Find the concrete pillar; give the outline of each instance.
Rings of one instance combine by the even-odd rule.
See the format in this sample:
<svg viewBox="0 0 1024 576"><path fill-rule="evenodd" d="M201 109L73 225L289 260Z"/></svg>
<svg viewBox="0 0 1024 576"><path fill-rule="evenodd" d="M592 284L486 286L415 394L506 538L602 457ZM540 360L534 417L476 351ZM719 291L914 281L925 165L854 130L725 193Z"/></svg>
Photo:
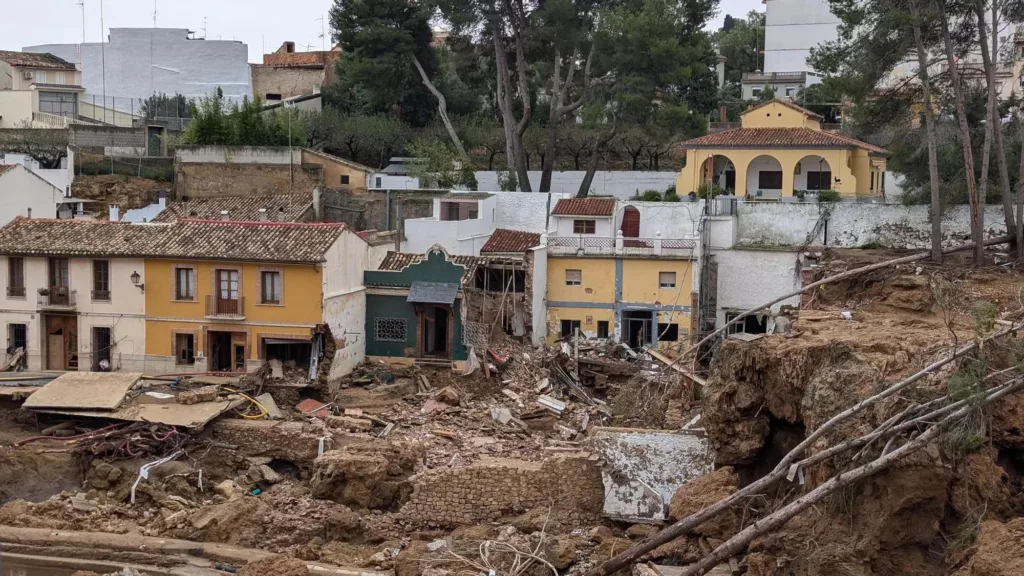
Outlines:
<svg viewBox="0 0 1024 576"><path fill-rule="evenodd" d="M662 233L659 231L655 233L654 246L653 245L654 250L654 254L658 256L662 255Z"/></svg>
<svg viewBox="0 0 1024 576"><path fill-rule="evenodd" d="M794 191L794 187L796 163L792 162L783 162L777 158L776 159L780 164L782 172L782 186L781 197L791 197Z"/></svg>
<svg viewBox="0 0 1024 576"><path fill-rule="evenodd" d="M621 254L623 250L624 244L624 237L622 231L618 230L616 233L615 242L615 246L614 250L616 254Z"/></svg>

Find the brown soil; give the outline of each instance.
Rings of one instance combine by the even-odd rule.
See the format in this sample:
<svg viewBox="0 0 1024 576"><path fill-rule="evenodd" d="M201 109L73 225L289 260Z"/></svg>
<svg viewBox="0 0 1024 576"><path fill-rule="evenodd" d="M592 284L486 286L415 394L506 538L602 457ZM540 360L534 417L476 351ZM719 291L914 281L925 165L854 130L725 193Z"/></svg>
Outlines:
<svg viewBox="0 0 1024 576"><path fill-rule="evenodd" d="M120 175L77 175L72 186L72 197L94 200L101 202L96 207L106 214L108 204L113 204L119 206L122 212L129 209L141 208L156 202L160 191L169 191L169 184L146 179Z"/></svg>
<svg viewBox="0 0 1024 576"><path fill-rule="evenodd" d="M973 555L967 565L962 569L956 572L955 576L1017 576L1024 573L1024 518L1019 518L1006 523L990 520L981 524Z"/></svg>
<svg viewBox="0 0 1024 576"><path fill-rule="evenodd" d="M249 563L238 570L237 576L307 576L309 572L304 562L293 558L283 557L273 557Z"/></svg>

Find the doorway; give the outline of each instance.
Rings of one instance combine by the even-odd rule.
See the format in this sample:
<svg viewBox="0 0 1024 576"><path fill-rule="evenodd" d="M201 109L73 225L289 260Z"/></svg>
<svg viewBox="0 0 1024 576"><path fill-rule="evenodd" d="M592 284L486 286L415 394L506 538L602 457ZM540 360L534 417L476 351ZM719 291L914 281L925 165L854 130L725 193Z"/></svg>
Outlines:
<svg viewBox="0 0 1024 576"><path fill-rule="evenodd" d="M283 363L306 369L309 369L312 351L312 343L308 340L292 340L265 338L263 340L264 352L263 357L268 360L276 359Z"/></svg>
<svg viewBox="0 0 1024 576"><path fill-rule="evenodd" d="M147 155L153 157L164 156L163 149L163 145L165 128L161 126L147 126Z"/></svg>
<svg viewBox="0 0 1024 576"><path fill-rule="evenodd" d="M623 333L627 344L632 348L639 348L651 341L651 333L652 313L648 311L625 311L623 314Z"/></svg>
<svg viewBox="0 0 1024 576"><path fill-rule="evenodd" d="M209 356L209 370L214 371L246 371L247 347L246 343L247 335L243 332L231 332L209 331L207 335Z"/></svg>
<svg viewBox="0 0 1024 576"><path fill-rule="evenodd" d="M427 305L422 308L420 314L420 347L422 356L426 356L446 358L450 357L450 323L452 316L448 308L444 306L433 306Z"/></svg>
<svg viewBox="0 0 1024 576"><path fill-rule="evenodd" d="M71 315L44 315L46 356L45 369L69 371L78 370L78 335L77 316Z"/></svg>
<svg viewBox="0 0 1024 576"><path fill-rule="evenodd" d="M111 328L107 327L93 327L92 332L92 371L111 371L111 355L112 339Z"/></svg>

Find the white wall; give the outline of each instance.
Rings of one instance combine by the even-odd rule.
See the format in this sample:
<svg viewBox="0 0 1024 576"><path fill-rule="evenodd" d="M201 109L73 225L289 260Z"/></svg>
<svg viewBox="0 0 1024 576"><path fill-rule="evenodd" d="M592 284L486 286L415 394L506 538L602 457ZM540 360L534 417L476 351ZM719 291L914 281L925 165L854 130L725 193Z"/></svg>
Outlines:
<svg viewBox="0 0 1024 576"><path fill-rule="evenodd" d="M718 324L724 323L725 309L733 309L743 311L753 308L799 288L802 282L800 274L799 253L791 250L764 250L735 249L731 250L711 250L718 264ZM773 306L771 311L776 312L784 305L799 306L800 298L796 296Z"/></svg>
<svg viewBox="0 0 1024 576"><path fill-rule="evenodd" d="M411 190L420 189L419 179L414 177L389 175L384 173L373 173L368 176L367 189L394 190Z"/></svg>
<svg viewBox="0 0 1024 576"><path fill-rule="evenodd" d="M540 246L532 249L533 259L532 285L531 289L533 298L532 307L533 318L532 335L533 344L538 346L543 345L546 340L547 330L547 309L546 305L547 299L547 246Z"/></svg>
<svg viewBox="0 0 1024 576"><path fill-rule="evenodd" d="M459 251L463 248L461 241L476 237L489 235L495 227L493 222L489 219L480 218L472 220L452 221L440 221L429 218L409 219L404 221L406 239L403 245L403 250L416 253L424 253L436 244L441 244L449 254L467 254Z"/></svg>
<svg viewBox="0 0 1024 576"><path fill-rule="evenodd" d="M552 216L553 229L556 236L565 237L581 236L585 238L614 238L616 234L615 221L614 217L572 216ZM595 220L595 233L582 235L574 233L574 220Z"/></svg>
<svg viewBox="0 0 1024 576"><path fill-rule="evenodd" d="M766 0L766 14L765 47L763 71L767 73L776 72L794 72L811 70L806 61L811 49L821 43L837 39L839 19L830 12L828 0Z"/></svg>
<svg viewBox="0 0 1024 576"><path fill-rule="evenodd" d="M189 146L176 148L176 161L183 163L223 163L246 164L266 164L289 165L289 147L207 146ZM302 148L295 147L290 150L291 163L296 167L301 166L302 162L301 156Z"/></svg>
<svg viewBox="0 0 1024 576"><path fill-rule="evenodd" d="M782 170L781 164L774 158L770 156L757 156L748 166L747 179L747 189L752 195L759 189L759 171L778 171ZM766 192L772 191L778 192L782 189L762 189Z"/></svg>
<svg viewBox="0 0 1024 576"><path fill-rule="evenodd" d="M33 115L35 93L30 91L20 91L4 90L0 92L0 128L19 128L26 122L31 122Z"/></svg>
<svg viewBox="0 0 1024 576"><path fill-rule="evenodd" d="M590 191L590 195L613 196L622 199L627 199L641 192L651 189L662 191L675 184L678 173L670 171L596 171ZM576 195L585 175L585 171L554 171L552 175L551 192L564 193L571 197ZM502 190L498 184L498 171L479 171L475 173L478 183L478 190L492 192ZM529 176L533 191L539 190L541 171L530 171Z"/></svg>
<svg viewBox="0 0 1024 576"><path fill-rule="evenodd" d="M48 52L80 66L82 70L82 83L88 94L83 100L96 96L98 104L105 91L109 105L112 97L118 97L115 108L126 109L131 105L129 98L145 98L155 93L182 94L191 99L213 93L219 86L228 101L237 101L252 94L247 45L239 41L227 40L189 40L187 29L161 28L111 28L107 43L55 44L24 47L25 52ZM104 70L106 82L104 91Z"/></svg>
<svg viewBox="0 0 1024 576"><path fill-rule="evenodd" d="M369 245L355 233L346 230L326 253L323 266L324 320L329 326L338 345L329 377L332 382L350 373L365 358L365 336L363 332L366 310L365 288L363 284L363 273L368 267Z"/></svg>
<svg viewBox="0 0 1024 576"><path fill-rule="evenodd" d="M62 160L62 167L54 169L44 169L39 167L39 163L28 155L11 153L5 154L0 153L0 164L20 164L34 173L40 176L47 181L63 192L69 191L74 178L74 152L68 148L68 157Z"/></svg>
<svg viewBox="0 0 1024 576"><path fill-rule="evenodd" d="M676 239L692 237L696 235L703 207L702 202L647 202L619 201L617 204L614 231L620 230L624 211L628 205L637 208L640 213L640 238L654 238L659 231L664 239Z"/></svg>
<svg viewBox="0 0 1024 576"><path fill-rule="evenodd" d="M808 171L833 171L827 160L819 156L807 156L801 160L800 164L801 168L800 173L794 175L794 190L807 190L807 175Z"/></svg>
<svg viewBox="0 0 1024 576"><path fill-rule="evenodd" d="M93 258L72 258L69 265L70 288L76 292L78 319L78 348L80 369L87 370L91 366L92 326L110 327L114 344L111 353L113 370L146 372L145 345L145 298L143 292L129 281L131 274L136 271L146 279L143 259L109 259L111 300L107 302L92 301ZM1 291L0 320L3 324L23 323L28 325L28 369L41 370L43 366L43 327L38 309L38 289L48 286L48 259L39 257L25 257L25 297L14 298L7 296L7 257L2 257L0 263L4 271L0 276Z"/></svg>
<svg viewBox="0 0 1024 576"><path fill-rule="evenodd" d="M57 204L63 196L63 190L59 190L50 183L21 165L17 165L15 168L0 175L0 225L6 224L18 216L30 216L36 218L56 218L56 208Z"/></svg>
<svg viewBox="0 0 1024 576"><path fill-rule="evenodd" d="M790 246L803 244L821 216L831 209L826 227L813 239L814 243L843 248L852 248L874 243L884 246L911 249L924 249L930 247L930 230L929 207L922 205L879 204L840 202L832 204L801 203L740 202L738 242L742 244L764 246ZM964 205L948 208L942 219L943 241L944 246L958 245L970 240L969 207ZM1005 225L1001 206L988 205L985 211L985 232L987 237L1005 234Z"/></svg>

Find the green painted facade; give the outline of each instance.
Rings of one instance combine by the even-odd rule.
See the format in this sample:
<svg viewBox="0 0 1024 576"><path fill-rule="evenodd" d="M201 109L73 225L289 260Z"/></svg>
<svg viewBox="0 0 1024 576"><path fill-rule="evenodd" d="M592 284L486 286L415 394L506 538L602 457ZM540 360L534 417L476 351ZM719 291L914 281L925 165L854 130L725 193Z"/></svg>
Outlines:
<svg viewBox="0 0 1024 576"><path fill-rule="evenodd" d="M367 294L366 309L366 354L372 356L383 356L400 357L414 355L418 345L417 317L414 304L407 302L408 290L413 282L437 282L461 284L465 268L448 260L444 252L436 250L429 253L423 261L410 265L401 271L364 271L364 284L369 291L375 288L393 290L395 295ZM453 342L452 359L464 360L469 356L463 340L462 303L461 290L453 305ZM405 341L378 340L376 329L377 319L405 319Z"/></svg>

